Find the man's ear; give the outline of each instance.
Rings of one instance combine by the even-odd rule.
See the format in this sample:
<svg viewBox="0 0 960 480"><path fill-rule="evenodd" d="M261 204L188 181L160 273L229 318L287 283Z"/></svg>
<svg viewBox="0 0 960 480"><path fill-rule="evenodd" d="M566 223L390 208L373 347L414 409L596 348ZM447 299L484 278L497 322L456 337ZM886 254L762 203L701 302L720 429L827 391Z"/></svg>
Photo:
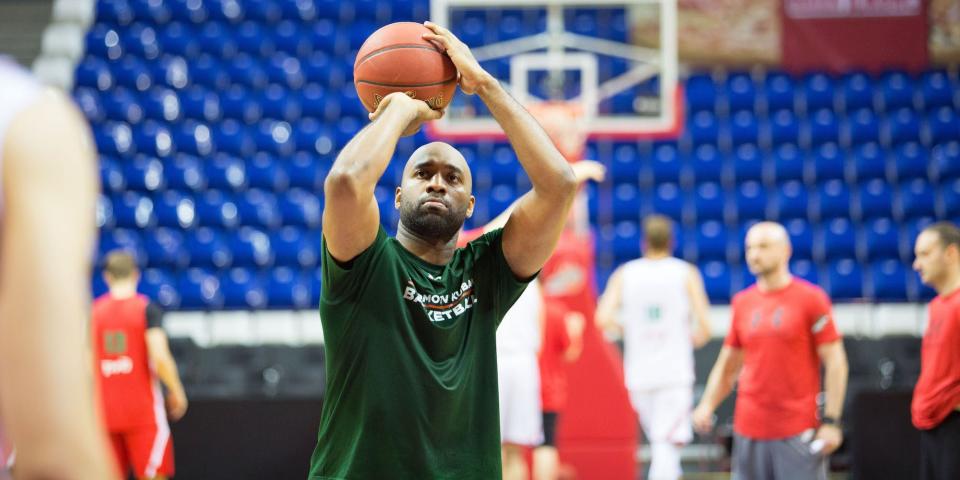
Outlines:
<svg viewBox="0 0 960 480"><path fill-rule="evenodd" d="M474 212L475 206L475 197L471 195L469 201L468 207L466 211L466 218L471 218Z"/></svg>
<svg viewBox="0 0 960 480"><path fill-rule="evenodd" d="M398 186L396 189L395 196L395 208L399 210L401 202L401 191L402 193L401 187Z"/></svg>

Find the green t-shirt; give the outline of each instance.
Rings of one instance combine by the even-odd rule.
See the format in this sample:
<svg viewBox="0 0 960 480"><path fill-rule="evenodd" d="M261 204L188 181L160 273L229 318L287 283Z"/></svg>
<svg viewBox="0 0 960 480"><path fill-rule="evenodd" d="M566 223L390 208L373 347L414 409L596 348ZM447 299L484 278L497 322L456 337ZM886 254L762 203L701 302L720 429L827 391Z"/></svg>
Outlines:
<svg viewBox="0 0 960 480"><path fill-rule="evenodd" d="M502 230L490 232L456 251L447 266L429 264L411 253L381 228L374 243L345 267L337 264L323 243L323 279L320 308L325 340L327 384L316 447L311 460L310 479L489 479L501 476L498 395L495 334L498 324L527 284L515 278L503 255L501 246Z"/></svg>

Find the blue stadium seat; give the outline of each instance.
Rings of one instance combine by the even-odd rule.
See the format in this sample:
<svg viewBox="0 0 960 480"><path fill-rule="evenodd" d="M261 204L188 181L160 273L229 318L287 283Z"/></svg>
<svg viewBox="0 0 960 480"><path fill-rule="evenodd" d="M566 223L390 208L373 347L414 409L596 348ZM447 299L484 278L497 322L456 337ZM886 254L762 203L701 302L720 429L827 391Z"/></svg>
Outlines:
<svg viewBox="0 0 960 480"><path fill-rule="evenodd" d="M102 156L99 164L100 178L102 187L106 192L115 193L120 193L126 189L126 182L124 176L123 171L115 160L105 156Z"/></svg>
<svg viewBox="0 0 960 480"><path fill-rule="evenodd" d="M765 80L764 96L767 104L767 110L771 113L771 117L775 117L773 113L785 110L791 112L794 108L796 87L793 78L782 72L772 72L767 74Z"/></svg>
<svg viewBox="0 0 960 480"><path fill-rule="evenodd" d="M291 187L306 189L308 191L318 191L322 190L323 182L326 175L326 171L318 157L305 152L299 152L292 156L286 165L287 173Z"/></svg>
<svg viewBox="0 0 960 480"><path fill-rule="evenodd" d="M921 97L925 110L929 112L943 107L954 108L956 92L960 86L953 85L948 73L944 71L936 70L924 73L920 80L920 89Z"/></svg>
<svg viewBox="0 0 960 480"><path fill-rule="evenodd" d="M273 41L277 50L291 56L300 58L304 57L310 52L312 48L307 35L300 25L308 25L308 22L296 22L288 20L284 20L277 25L272 33L273 37Z"/></svg>
<svg viewBox="0 0 960 480"><path fill-rule="evenodd" d="M320 260L319 241L320 233L316 231L303 230L289 225L270 233L270 243L275 256L274 260L276 265L307 268L316 266ZM316 242L309 241L315 237Z"/></svg>
<svg viewBox="0 0 960 480"><path fill-rule="evenodd" d="M652 177L654 184L669 182L672 183L680 183L683 178L683 163L679 155L676 144L672 143L663 143L655 146L653 152L651 160L652 166ZM637 165L639 161L634 160ZM620 168L628 168L625 166Z"/></svg>
<svg viewBox="0 0 960 480"><path fill-rule="evenodd" d="M204 161L204 173L207 179L208 185L211 188L226 190L243 190L246 186L246 180L245 163L238 158L227 154L219 153Z"/></svg>
<svg viewBox="0 0 960 480"><path fill-rule="evenodd" d="M316 195L307 191L299 189L292 189L282 194L278 195L278 204L279 210L282 220L281 224L315 228L320 227L322 208L322 204Z"/></svg>
<svg viewBox="0 0 960 480"><path fill-rule="evenodd" d="M867 143L853 148L854 177L859 182L875 179L882 179L887 177L887 167L886 152L881 146L876 143Z"/></svg>
<svg viewBox="0 0 960 480"><path fill-rule="evenodd" d="M851 195L848 187L842 180L830 180L819 185L814 206L814 211L817 218L823 221L835 218L850 218L850 213Z"/></svg>
<svg viewBox="0 0 960 480"><path fill-rule="evenodd" d="M328 19L320 19L308 25L306 33L309 43L313 50L313 55L322 54L329 55L335 53L336 41L336 37L334 33L336 29L336 25Z"/></svg>
<svg viewBox="0 0 960 480"><path fill-rule="evenodd" d="M703 111L715 111L718 93L715 85L709 74L696 74L689 77L686 83L685 90L688 105L692 113Z"/></svg>
<svg viewBox="0 0 960 480"><path fill-rule="evenodd" d="M488 208L489 214L489 218L493 218L504 211L515 201L518 196L515 188L511 185L495 185L490 191ZM389 195L387 200L389 208L393 210L393 196ZM636 200L639 204L639 198L638 193L634 190L636 196ZM381 206L381 211L384 209Z"/></svg>
<svg viewBox="0 0 960 480"><path fill-rule="evenodd" d="M214 145L211 130L207 125L191 120L185 120L171 132L173 136L173 144L178 152L205 157L211 155L214 151Z"/></svg>
<svg viewBox="0 0 960 480"><path fill-rule="evenodd" d="M766 191L760 183L755 181L749 181L739 185L735 197L735 210L739 221L744 222L750 220L763 220L768 218L767 209L768 200Z"/></svg>
<svg viewBox="0 0 960 480"><path fill-rule="evenodd" d="M492 157L490 163L490 168L491 178L494 184L516 185L518 174L518 163L513 149L508 145L499 145L494 148Z"/></svg>
<svg viewBox="0 0 960 480"><path fill-rule="evenodd" d="M754 114L750 111L745 110L734 113L730 120L729 131L731 143L735 146L746 144L755 144L759 141L760 129L759 122Z"/></svg>
<svg viewBox="0 0 960 480"><path fill-rule="evenodd" d="M783 183L789 181L804 181L807 167L807 161L804 151L792 144L784 144L777 147L773 153L773 167L774 177L777 183Z"/></svg>
<svg viewBox="0 0 960 480"><path fill-rule="evenodd" d="M789 144L794 144L798 143L800 134L800 124L792 110L780 110L771 114L769 126L771 143L774 145Z"/></svg>
<svg viewBox="0 0 960 480"><path fill-rule="evenodd" d="M122 0L103 0L96 3L95 18L98 23L106 23L112 25L127 25L133 21L133 11L127 2Z"/></svg>
<svg viewBox="0 0 960 480"><path fill-rule="evenodd" d="M190 74L189 65L183 57L165 54L161 56L156 60L148 64L149 71L152 77L152 82L154 85L171 88L179 90L188 86L190 79Z"/></svg>
<svg viewBox="0 0 960 480"><path fill-rule="evenodd" d="M229 62L225 62L224 66L231 81L234 85L242 86L252 90L259 90L266 86L268 81L266 72L258 58L245 53L241 53L234 57Z"/></svg>
<svg viewBox="0 0 960 480"><path fill-rule="evenodd" d="M875 179L867 182L860 187L857 197L859 201L854 205L854 210L858 212L857 217L863 220L868 220L878 218L890 218L893 213L894 196L891 186L883 180L879 179Z"/></svg>
<svg viewBox="0 0 960 480"><path fill-rule="evenodd" d="M232 29L218 22L205 22L198 30L198 46L201 52L212 56L212 57L225 59L234 57L238 51L235 39L233 38Z"/></svg>
<svg viewBox="0 0 960 480"><path fill-rule="evenodd" d="M143 271L138 289L142 293L157 303L163 310L174 310L180 307L180 297L175 280L166 270L151 268Z"/></svg>
<svg viewBox="0 0 960 480"><path fill-rule="evenodd" d="M175 122L179 120L181 116L181 111L178 97L173 90L161 87L154 87L140 96L140 98L146 118L157 121L166 122Z"/></svg>
<svg viewBox="0 0 960 480"><path fill-rule="evenodd" d="M191 266L198 267L212 267L220 269L229 267L233 260L233 253L221 233L214 229L203 227L186 232L184 244L189 253L191 260Z"/></svg>
<svg viewBox="0 0 960 480"><path fill-rule="evenodd" d="M935 215L935 197L933 187L927 182L921 179L917 179L900 185L900 220L914 219L922 217L931 217Z"/></svg>
<svg viewBox="0 0 960 480"><path fill-rule="evenodd" d="M143 59L151 60L156 59L159 55L160 51L155 31L153 27L139 23L135 23L121 30L121 36L120 41L124 49L128 55L135 55Z"/></svg>
<svg viewBox="0 0 960 480"><path fill-rule="evenodd" d="M96 122L102 121L106 114L100 96L97 92L110 90L114 83L109 68L101 60L91 57L87 57L77 65L75 76L75 88L74 97L89 120Z"/></svg>
<svg viewBox="0 0 960 480"><path fill-rule="evenodd" d="M94 131L94 137L97 148L99 152L117 157L125 157L132 156L135 152L133 141L133 133L129 126L125 123L113 122L106 122Z"/></svg>
<svg viewBox="0 0 960 480"><path fill-rule="evenodd" d="M756 277L750 272L748 264L744 261L742 261L737 265L731 266L731 282L734 292L738 292L750 287L756 283Z"/></svg>
<svg viewBox="0 0 960 480"><path fill-rule="evenodd" d="M927 116L927 121L929 130L930 142L934 144L960 140L960 116L951 107L941 107Z"/></svg>
<svg viewBox="0 0 960 480"><path fill-rule="evenodd" d="M696 183L713 182L720 182L724 180L725 161L723 157L714 145L706 144L695 148L691 155L689 163L695 179Z"/></svg>
<svg viewBox="0 0 960 480"><path fill-rule="evenodd" d="M694 210L696 214L696 220L701 223L712 220L717 221L723 221L725 217L725 206L726 204L724 192L718 183L710 182L699 184L694 194Z"/></svg>
<svg viewBox="0 0 960 480"><path fill-rule="evenodd" d="M732 283L730 269L724 261L709 261L700 264L700 268L704 281L706 293L712 303L728 303L731 297L731 287Z"/></svg>
<svg viewBox="0 0 960 480"><path fill-rule="evenodd" d="M692 114L688 121L687 128L695 145L700 145L707 144L716 145L719 139L720 126L716 116L711 111L704 110L698 111Z"/></svg>
<svg viewBox="0 0 960 480"><path fill-rule="evenodd" d="M858 145L879 141L880 137L880 122L877 116L872 110L864 108L853 112L850 116L847 128L850 145Z"/></svg>
<svg viewBox="0 0 960 480"><path fill-rule="evenodd" d="M843 150L835 143L824 143L814 149L812 161L814 175L817 182L822 183L831 180L844 180L846 177L846 168L847 164L846 157Z"/></svg>
<svg viewBox="0 0 960 480"><path fill-rule="evenodd" d="M884 108L885 112L892 112L904 108L912 108L914 103L913 97L914 95L912 81L906 73L901 71L892 71L884 74L880 81L880 85Z"/></svg>
<svg viewBox="0 0 960 480"><path fill-rule="evenodd" d="M789 269L792 274L809 282L815 284L819 284L819 272L817 266L813 261L805 259L794 259L790 261Z"/></svg>
<svg viewBox="0 0 960 480"><path fill-rule="evenodd" d="M154 214L153 203L150 198L131 191L128 191L119 196L112 198L112 208L117 227L122 228L140 229L152 227L156 224L156 218Z"/></svg>
<svg viewBox="0 0 960 480"><path fill-rule="evenodd" d="M816 256L822 260L834 260L840 258L855 258L857 253L857 247L856 234L850 221L845 218L836 218L823 224L823 229L819 239L819 246L814 249L820 253Z"/></svg>
<svg viewBox="0 0 960 480"><path fill-rule="evenodd" d="M341 148L345 146L361 129L364 126L357 117L342 117L336 124L336 128L335 135L337 148Z"/></svg>
<svg viewBox="0 0 960 480"><path fill-rule="evenodd" d="M231 228L238 226L240 222L237 205L233 195L217 190L208 190L195 199L195 212L197 224L204 227Z"/></svg>
<svg viewBox="0 0 960 480"><path fill-rule="evenodd" d="M135 57L129 56L125 56L117 63L111 64L111 68L116 82L118 86L122 86L135 91L145 91L153 85L152 78L149 71L143 61Z"/></svg>
<svg viewBox="0 0 960 480"><path fill-rule="evenodd" d="M246 18L257 22L261 24L276 24L281 18L282 14L279 2L274 0L268 0L266 1L261 1L247 2L245 6L246 8Z"/></svg>
<svg viewBox="0 0 960 480"><path fill-rule="evenodd" d="M808 118L808 132L809 140L812 145L818 145L830 142L838 142L840 134L840 126L836 114L830 109L821 109L813 112Z"/></svg>
<svg viewBox="0 0 960 480"><path fill-rule="evenodd" d="M846 300L857 299L863 297L863 274L860 265L854 260L847 258L834 261L828 265L828 281L829 288L828 292L833 299Z"/></svg>
<svg viewBox="0 0 960 480"><path fill-rule="evenodd" d="M950 181L949 183L943 184L941 189L942 199L941 204L943 208L941 217L953 219L960 218L960 178L957 178Z"/></svg>
<svg viewBox="0 0 960 480"><path fill-rule="evenodd" d="M933 159L932 166L937 178L942 182L960 178L960 142L953 141L937 145L933 147L932 152Z"/></svg>
<svg viewBox="0 0 960 480"><path fill-rule="evenodd" d="M286 267L271 269L266 284L267 305L272 308L282 308L305 309L313 307L311 300L309 278L298 270Z"/></svg>
<svg viewBox="0 0 960 480"><path fill-rule="evenodd" d="M711 261L711 260L724 261L728 260L729 249L731 242L730 234L726 227L721 223L716 221L708 221L700 224L694 235L687 237L692 237L696 257L698 262Z"/></svg>
<svg viewBox="0 0 960 480"><path fill-rule="evenodd" d="M892 259L875 262L870 265L869 270L873 288L873 296L875 300L900 302L908 300L908 291L907 284L908 274L907 269L901 261Z"/></svg>
<svg viewBox="0 0 960 480"><path fill-rule="evenodd" d="M803 97L807 112L815 112L819 110L824 109L831 111L834 109L834 87L832 79L824 73L813 73L805 76L803 82Z"/></svg>
<svg viewBox="0 0 960 480"><path fill-rule="evenodd" d="M884 259L899 259L901 247L900 246L900 233L896 225L889 218L880 218L867 223L864 228L864 247L865 259L869 261Z"/></svg>
<svg viewBox="0 0 960 480"><path fill-rule="evenodd" d="M231 85L227 90L220 93L220 105L222 114L224 118L244 122L248 124L258 121L262 115L262 108L254 95L247 89L239 85Z"/></svg>
<svg viewBox="0 0 960 480"><path fill-rule="evenodd" d="M265 65L265 70L268 82L272 84L282 85L292 89L299 89L305 83L306 79L300 62L298 58L290 56L284 53L279 53L272 56ZM347 91L355 91L352 88Z"/></svg>
<svg viewBox="0 0 960 480"><path fill-rule="evenodd" d="M274 156L264 152L259 152L245 163L245 169L248 185L251 188L262 189L272 191L282 191L287 189L289 185L289 179L286 171L282 168L283 164Z"/></svg>
<svg viewBox="0 0 960 480"><path fill-rule="evenodd" d="M890 145L896 145L907 142L915 142L920 140L921 123L914 111L908 108L902 108L887 115L887 131Z"/></svg>
<svg viewBox="0 0 960 480"><path fill-rule="evenodd" d="M167 190L154 197L154 208L157 219L158 226L163 227L169 227L177 229L185 229L193 227L197 223L196 208L195 202L192 197L186 196L175 190Z"/></svg>
<svg viewBox="0 0 960 480"><path fill-rule="evenodd" d="M191 64L191 79L193 84L205 87L209 89L225 89L230 83L230 79L227 72L217 56L206 54L200 54Z"/></svg>
<svg viewBox="0 0 960 480"><path fill-rule="evenodd" d="M239 219L241 225L252 226L262 228L275 228L281 224L281 217L274 193L256 189L251 189L235 199L235 203Z"/></svg>
<svg viewBox="0 0 960 480"><path fill-rule="evenodd" d="M930 217L922 217L920 218L906 221L901 223L901 227L902 243L905 247L905 251L906 255L901 255L906 258L913 258L913 253L916 240L919 235L923 230L934 222L934 219Z"/></svg>
<svg viewBox="0 0 960 480"><path fill-rule="evenodd" d="M124 53L120 41L118 30L110 26L98 22L93 28L88 31L85 40L85 50L88 55L111 60L116 60L122 57Z"/></svg>
<svg viewBox="0 0 960 480"><path fill-rule="evenodd" d="M732 112L737 112L745 110L750 111L754 110L756 98L756 88L749 73L742 72L730 74L727 79L725 88L729 111Z"/></svg>
<svg viewBox="0 0 960 480"><path fill-rule="evenodd" d="M299 119L302 113L301 106L298 101L298 96L290 93L286 87L276 84L270 84L263 92L259 99L262 110L263 117L270 119L277 120L295 121Z"/></svg>
<svg viewBox="0 0 960 480"><path fill-rule="evenodd" d="M181 230L170 228L158 228L145 233L143 246L148 258L148 262L151 267L175 268L181 268L186 267L189 263L189 256L187 251L184 247L184 236Z"/></svg>
<svg viewBox="0 0 960 480"><path fill-rule="evenodd" d="M765 180L765 172L767 167L767 163L762 151L754 144L745 144L736 148L733 157L733 169L735 181L739 183L747 181L756 181L761 182Z"/></svg>
<svg viewBox="0 0 960 480"><path fill-rule="evenodd" d="M910 142L899 145L894 151L894 163L897 180L902 183L914 179L926 179L928 176L928 165L929 163L926 149L916 142Z"/></svg>
<svg viewBox="0 0 960 480"><path fill-rule="evenodd" d="M681 194L681 190L677 184L669 183L663 183L657 185L651 201L652 212L669 217L679 223L683 223L684 198Z"/></svg>
<svg viewBox="0 0 960 480"><path fill-rule="evenodd" d="M102 103L106 119L127 122L133 124L139 123L143 117L143 111L136 97L128 90L119 86L107 95L101 96ZM122 126L129 131L129 125Z"/></svg>
<svg viewBox="0 0 960 480"><path fill-rule="evenodd" d="M181 297L180 307L184 309L191 310L208 309L212 310L222 308L224 301L218 278L205 269L197 268L190 268L179 276L177 283L177 289Z"/></svg>
<svg viewBox="0 0 960 480"><path fill-rule="evenodd" d="M306 152L314 154L327 155L334 152L336 145L336 140L335 135L331 129L314 118L309 118L300 121L293 130L295 148L300 152Z"/></svg>
<svg viewBox="0 0 960 480"><path fill-rule="evenodd" d="M161 50L165 53L185 57L194 58L198 56L200 52L199 43L196 37L196 33L192 27L179 21L175 21L169 23L158 29L157 34L157 39ZM171 2L175 4L182 2Z"/></svg>
<svg viewBox="0 0 960 480"><path fill-rule="evenodd" d="M269 236L260 230L246 226L240 228L237 232L226 237L227 244L233 255L233 266L254 267L258 267L263 268L272 265L273 257Z"/></svg>
<svg viewBox="0 0 960 480"><path fill-rule="evenodd" d="M170 160L165 163L163 168L164 182L168 187L177 190L186 190L195 192L203 190L206 186L206 180L204 176L203 171L200 167L200 161L195 157L184 154L178 154Z"/></svg>
<svg viewBox="0 0 960 480"><path fill-rule="evenodd" d="M146 121L134 127L132 133L137 152L160 157L166 157L174 153L173 138L168 128L162 124L152 121Z"/></svg>
<svg viewBox="0 0 960 480"><path fill-rule="evenodd" d="M143 241L138 230L130 229L117 228L109 231L101 231L98 246L97 264L102 265L107 254L115 250L123 250L133 255L137 265L141 267L147 264L148 259L147 254L143 247Z"/></svg>
<svg viewBox="0 0 960 480"><path fill-rule="evenodd" d="M846 112L853 112L862 109L872 110L874 107L874 93L872 81L868 75L862 72L852 72L843 76L842 81L842 93Z"/></svg>
<svg viewBox="0 0 960 480"><path fill-rule="evenodd" d="M612 217L614 222L630 221L635 222L639 222L642 206L642 202L639 190L636 186L627 184L622 184L614 187Z"/></svg>
<svg viewBox="0 0 960 480"><path fill-rule="evenodd" d="M641 253L641 234L639 224L632 221L617 222L614 228L614 235L612 241L612 248L615 262L620 263L637 258Z"/></svg>
<svg viewBox="0 0 960 480"><path fill-rule="evenodd" d="M809 259L813 258L813 248L814 242L813 229L805 219L801 218L798 218L783 222L790 238L793 254L792 259Z"/></svg>
<svg viewBox="0 0 960 480"><path fill-rule="evenodd" d="M641 168L640 155L638 151L636 143L618 144L614 149L612 159L610 166L610 175L614 183L630 183L635 184L639 183ZM668 145L661 148L673 148L664 154L666 155L673 154L666 157L666 167L676 166L679 172L679 163L677 160L676 147ZM655 150L653 155L654 173L658 165L657 156L662 154ZM679 173L674 181L675 182L679 180Z"/></svg>
<svg viewBox="0 0 960 480"><path fill-rule="evenodd" d="M789 181L780 185L772 202L773 212L773 217L781 221L796 219L807 219L809 215L809 198L806 187L800 181Z"/></svg>
<svg viewBox="0 0 960 480"><path fill-rule="evenodd" d="M164 173L163 164L158 159L139 154L133 158L133 160L125 164L123 170L126 185L128 189L137 190L143 192L150 192L159 190L164 188Z"/></svg>
<svg viewBox="0 0 960 480"><path fill-rule="evenodd" d="M380 26L372 20L362 19L351 24L349 31L349 49L352 51L358 50L370 35L374 33Z"/></svg>
<svg viewBox="0 0 960 480"><path fill-rule="evenodd" d="M113 208L110 197L107 196L102 193L98 195L96 205L95 220L98 229L111 229L115 227L115 218L113 212Z"/></svg>

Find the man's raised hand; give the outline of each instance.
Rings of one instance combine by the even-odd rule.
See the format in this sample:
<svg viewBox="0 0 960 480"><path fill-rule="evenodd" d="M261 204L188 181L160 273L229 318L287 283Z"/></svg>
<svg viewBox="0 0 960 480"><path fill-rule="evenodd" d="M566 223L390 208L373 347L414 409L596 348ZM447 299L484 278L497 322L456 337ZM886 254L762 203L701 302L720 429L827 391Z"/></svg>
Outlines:
<svg viewBox="0 0 960 480"><path fill-rule="evenodd" d="M404 122L405 126L402 136L414 135L421 127L424 122L439 119L444 115L444 110L434 110L424 101L411 98L402 92L395 92L386 96L378 105L376 110L369 114L370 121L375 121L382 116L388 116L394 112L398 115L399 121Z"/></svg>
<svg viewBox="0 0 960 480"><path fill-rule="evenodd" d="M458 70L459 74L459 85L462 92L470 96L478 92L486 86L497 81L496 79L482 68L471 52L468 46L461 41L447 29L428 21L423 24L434 33L426 33L422 36L426 40L434 42L444 49Z"/></svg>

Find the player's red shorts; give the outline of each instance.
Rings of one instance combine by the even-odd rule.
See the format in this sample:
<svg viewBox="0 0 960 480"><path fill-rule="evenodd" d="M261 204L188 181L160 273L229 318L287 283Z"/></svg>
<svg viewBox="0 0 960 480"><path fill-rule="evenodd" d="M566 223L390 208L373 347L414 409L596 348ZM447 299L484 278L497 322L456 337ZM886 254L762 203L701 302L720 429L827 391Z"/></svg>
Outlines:
<svg viewBox="0 0 960 480"><path fill-rule="evenodd" d="M122 477L125 478L131 468L137 478L150 478L161 475L171 478L174 474L174 465L172 439L168 425L165 423L159 426L151 425L121 432L110 432L110 436Z"/></svg>

